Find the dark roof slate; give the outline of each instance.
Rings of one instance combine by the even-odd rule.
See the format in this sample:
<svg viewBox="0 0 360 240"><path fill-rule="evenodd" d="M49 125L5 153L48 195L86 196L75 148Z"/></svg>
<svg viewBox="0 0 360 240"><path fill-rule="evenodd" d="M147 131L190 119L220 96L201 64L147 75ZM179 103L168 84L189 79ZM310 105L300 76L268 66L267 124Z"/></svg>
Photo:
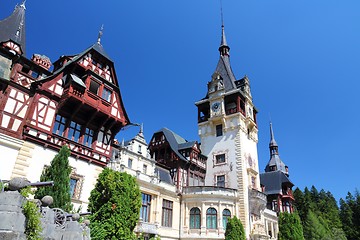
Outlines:
<svg viewBox="0 0 360 240"><path fill-rule="evenodd" d="M281 171L285 173L287 172L285 163L281 160L278 154L273 154L270 159L268 163L265 168L265 172L269 172L271 171L270 167L272 166L276 166L276 169Z"/></svg>
<svg viewBox="0 0 360 240"><path fill-rule="evenodd" d="M160 181L165 182L169 184L174 184L174 182L172 180L169 170L162 168L158 166L156 166L155 169L155 174L159 177Z"/></svg>
<svg viewBox="0 0 360 240"><path fill-rule="evenodd" d="M261 184L265 186L265 194L269 195L274 194L282 194L282 185L283 183L287 183L291 185L292 186L294 185L286 175L281 171L274 171L272 172L268 172L260 174L260 180Z"/></svg>
<svg viewBox="0 0 360 240"><path fill-rule="evenodd" d="M26 46L25 41L25 8L24 3L20 5L15 7L15 9L12 14L8 17L0 21L0 42L4 42L9 40L13 40L14 41L20 45L24 55L25 55L26 51L25 50ZM20 30L18 34L17 36L17 33L18 30Z"/></svg>
<svg viewBox="0 0 360 240"><path fill-rule="evenodd" d="M218 72L220 75L222 77L225 90L225 92L227 92L231 90L236 89L235 81L236 81L234 74L231 68L229 56L223 56L221 55L216 68L215 72Z"/></svg>
<svg viewBox="0 0 360 240"><path fill-rule="evenodd" d="M193 141L189 142L177 134L167 128L163 128L156 132L158 133L162 131L171 148L176 154L179 158L185 161L189 161L178 151L180 150L192 147L195 143L195 141Z"/></svg>

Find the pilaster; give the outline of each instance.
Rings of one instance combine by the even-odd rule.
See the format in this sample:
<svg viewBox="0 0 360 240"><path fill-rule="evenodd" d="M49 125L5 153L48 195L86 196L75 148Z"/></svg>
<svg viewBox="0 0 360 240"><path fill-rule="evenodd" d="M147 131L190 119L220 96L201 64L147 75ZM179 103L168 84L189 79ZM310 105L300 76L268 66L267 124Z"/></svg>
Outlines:
<svg viewBox="0 0 360 240"><path fill-rule="evenodd" d="M28 169L30 165L30 161L32 160L32 155L33 155L32 151L34 150L35 146L34 144L25 141L20 148L17 156L13 170L11 175L11 179L17 177L22 177L26 178L27 176Z"/></svg>

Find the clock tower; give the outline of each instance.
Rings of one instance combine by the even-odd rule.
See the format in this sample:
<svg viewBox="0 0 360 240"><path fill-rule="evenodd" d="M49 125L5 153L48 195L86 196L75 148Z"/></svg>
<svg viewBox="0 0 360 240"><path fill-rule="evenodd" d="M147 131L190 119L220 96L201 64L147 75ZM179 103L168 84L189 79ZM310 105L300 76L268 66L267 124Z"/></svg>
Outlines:
<svg viewBox="0 0 360 240"><path fill-rule="evenodd" d="M216 68L207 85L207 94L203 99L195 103L198 109L198 131L201 141L201 150L204 155L208 157L205 182L205 186L212 186L237 189L238 193L238 204L239 208L236 215L241 219L248 236L253 228L253 222L261 218L261 208L265 208L266 200L266 196L260 192L260 186L257 149L258 135L256 120L257 111L253 103L250 88L250 82L247 76L237 80L231 68L230 61L230 48L227 44L225 36L224 26L222 26L222 33L220 47L219 46L220 57ZM259 195L261 204L257 202ZM256 195L255 200L251 197Z"/></svg>

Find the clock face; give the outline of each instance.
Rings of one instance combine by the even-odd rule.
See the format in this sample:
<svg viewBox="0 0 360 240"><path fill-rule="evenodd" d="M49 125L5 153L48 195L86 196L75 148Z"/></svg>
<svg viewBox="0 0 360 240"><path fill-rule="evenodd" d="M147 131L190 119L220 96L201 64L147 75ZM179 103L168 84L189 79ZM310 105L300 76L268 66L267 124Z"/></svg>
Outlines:
<svg viewBox="0 0 360 240"><path fill-rule="evenodd" d="M212 110L215 112L219 111L220 107L220 103L218 102L216 102L212 104Z"/></svg>

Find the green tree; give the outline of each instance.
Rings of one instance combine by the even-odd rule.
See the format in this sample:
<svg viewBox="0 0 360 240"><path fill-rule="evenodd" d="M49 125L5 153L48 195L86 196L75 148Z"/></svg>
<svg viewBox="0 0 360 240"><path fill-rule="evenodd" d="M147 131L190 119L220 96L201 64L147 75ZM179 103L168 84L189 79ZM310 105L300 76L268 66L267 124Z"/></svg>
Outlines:
<svg viewBox="0 0 360 240"><path fill-rule="evenodd" d="M306 219L304 223L304 235L305 239L310 240L321 240L330 238L329 234L329 230L325 224L324 226L324 222L322 218L317 216L312 210L309 210Z"/></svg>
<svg viewBox="0 0 360 240"><path fill-rule="evenodd" d="M344 199L340 199L340 216L345 234L348 239L360 239L360 195L358 191L356 189L354 197L349 191L348 193L345 200Z"/></svg>
<svg viewBox="0 0 360 240"><path fill-rule="evenodd" d="M56 208L60 208L68 212L72 210L70 191L70 177L71 169L69 165L68 157L70 156L70 149L64 145L59 152L54 158L51 162L50 166L45 168L41 174L40 181L54 181L54 187L46 187L38 188L35 194L35 198L41 199L43 197L47 195L52 196L54 201L51 207Z"/></svg>
<svg viewBox="0 0 360 240"><path fill-rule="evenodd" d="M235 216L233 218L229 219L227 225L226 224L225 240L244 240L246 239L245 232L244 228L240 220Z"/></svg>
<svg viewBox="0 0 360 240"><path fill-rule="evenodd" d="M278 239L281 240L290 240L288 239L297 240L304 240L303 231L303 229L299 215L296 213L281 212L279 215L279 232Z"/></svg>
<svg viewBox="0 0 360 240"><path fill-rule="evenodd" d="M318 191L315 186L312 186L310 190L307 188L305 188L303 193L298 187L294 192L295 202L295 207L297 210L301 219L303 226L304 235L306 239L313 239L309 237L313 237L315 239L316 236L312 236L312 234L317 234L317 231L313 232L313 225L310 223L316 224L320 224L320 227L316 229L323 238L323 240L330 239L334 239L341 240L346 239L345 234L342 228L342 225L339 213L339 209L336 201L331 192L327 192L322 189ZM323 230L326 233L322 233Z"/></svg>
<svg viewBox="0 0 360 240"><path fill-rule="evenodd" d="M136 239L133 231L138 221L141 204L141 193L135 178L128 174L123 172L119 172L106 168L105 168L99 176L95 187L91 192L89 200L88 210L93 214L89 217L91 222L90 226L92 239L97 240L117 240L115 239L129 240Z"/></svg>

